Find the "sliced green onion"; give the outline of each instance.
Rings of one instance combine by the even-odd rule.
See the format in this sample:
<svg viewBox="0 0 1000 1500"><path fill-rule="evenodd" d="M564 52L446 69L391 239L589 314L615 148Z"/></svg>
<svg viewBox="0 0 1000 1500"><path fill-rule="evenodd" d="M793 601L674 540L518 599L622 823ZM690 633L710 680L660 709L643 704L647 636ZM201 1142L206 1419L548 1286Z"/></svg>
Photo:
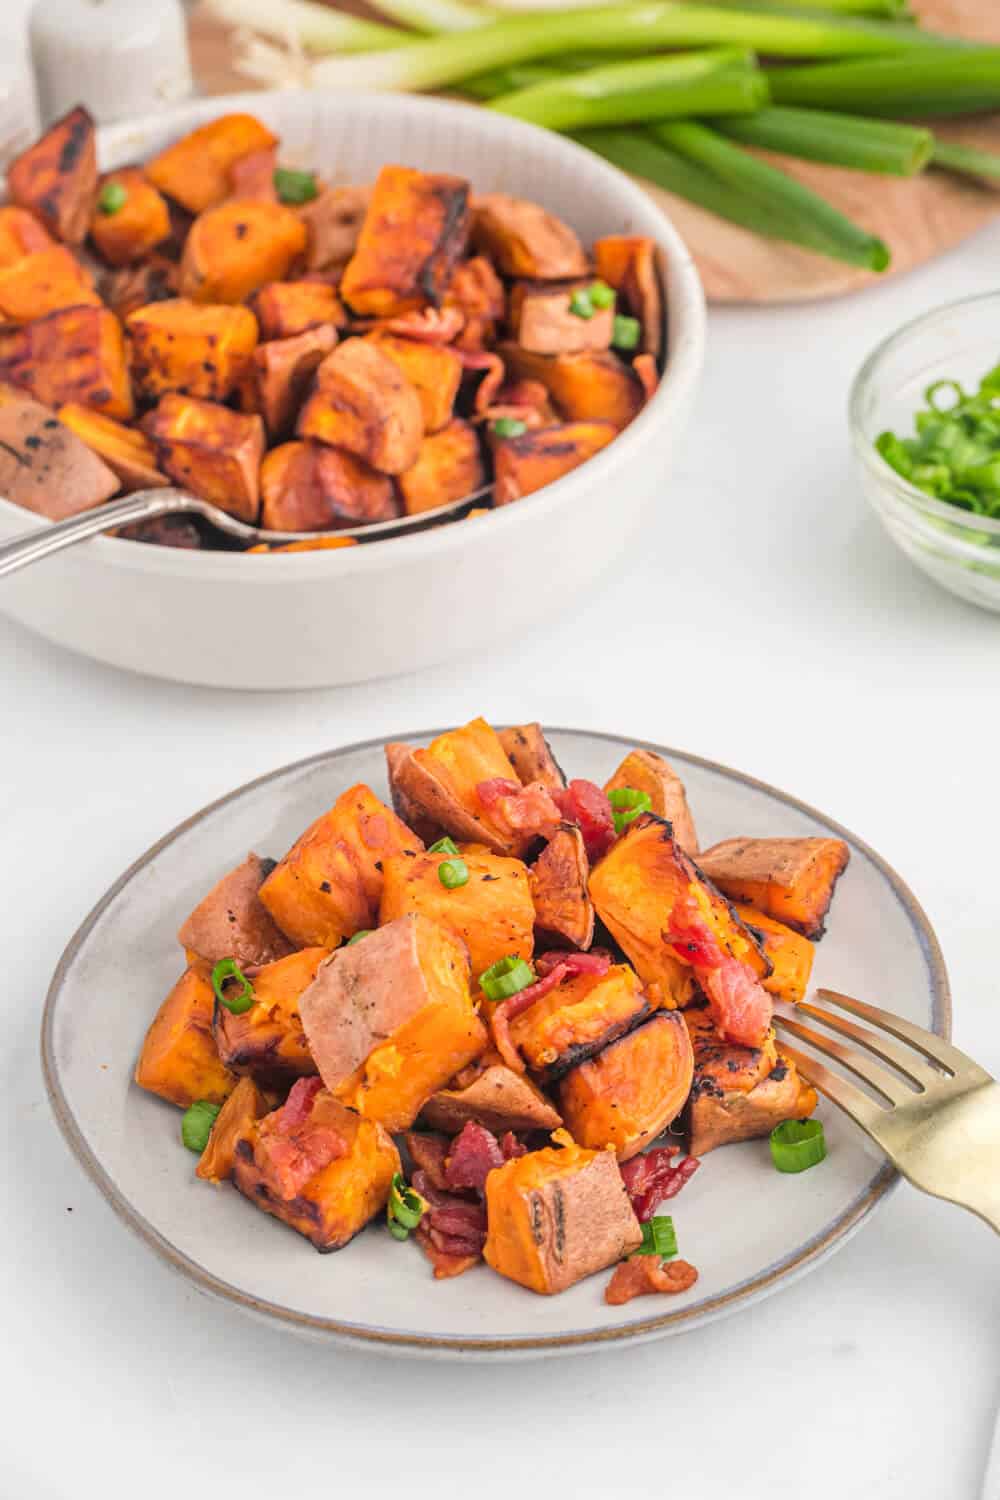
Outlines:
<svg viewBox="0 0 1000 1500"><path fill-rule="evenodd" d="M991 182L1000 178L1000 153L987 151L957 143L943 141L934 137L931 163L935 167Z"/></svg>
<svg viewBox="0 0 1000 1500"><path fill-rule="evenodd" d="M514 995L525 989L536 981L536 976L531 965L517 955L509 955L497 961L479 976L479 984L486 998L492 1002L498 1002Z"/></svg>
<svg viewBox="0 0 1000 1500"><path fill-rule="evenodd" d="M528 430L525 422L517 418L500 417L492 425L492 431L498 438L513 438L521 436Z"/></svg>
<svg viewBox="0 0 1000 1500"><path fill-rule="evenodd" d="M595 314L595 308L587 289L577 289L571 295L569 303L569 310L571 314L584 320L591 320Z"/></svg>
<svg viewBox="0 0 1000 1500"><path fill-rule="evenodd" d="M607 794L612 810L615 830L618 835L643 812L650 811L652 805L650 797L646 792L629 787L611 789Z"/></svg>
<svg viewBox="0 0 1000 1500"><path fill-rule="evenodd" d="M718 118L710 123L730 138L752 146L800 158L862 171L909 177L921 171L933 157L934 137L928 129L826 111L779 107L763 108L755 115Z"/></svg>
<svg viewBox="0 0 1000 1500"><path fill-rule="evenodd" d="M775 1127L770 1136L770 1150L775 1167L781 1172L796 1173L806 1170L823 1161L826 1155L825 1139L822 1123L814 1118L800 1121L787 1120Z"/></svg>
<svg viewBox="0 0 1000 1500"><path fill-rule="evenodd" d="M454 841L449 837L445 836L428 847L428 853L433 854L445 853L449 855L457 856L459 852L458 848Z"/></svg>
<svg viewBox="0 0 1000 1500"><path fill-rule="evenodd" d="M274 186L280 201L289 204L303 204L313 200L319 195L315 174L309 171L302 171L279 167L274 170L273 177Z"/></svg>
<svg viewBox="0 0 1000 1500"><path fill-rule="evenodd" d="M924 392L925 407L914 412L912 436L902 436L890 431L879 434L874 445L881 457L907 481L936 499L977 514L1000 519L1000 366L985 373L974 391L967 391L959 381L941 378L928 385Z"/></svg>
<svg viewBox="0 0 1000 1500"><path fill-rule="evenodd" d="M387 1219L387 1224L390 1234L396 1239L400 1241L406 1241L409 1237L409 1230L390 1215Z"/></svg>
<svg viewBox="0 0 1000 1500"><path fill-rule="evenodd" d="M181 1122L181 1136L183 1144L187 1149L200 1155L205 1150L215 1121L220 1111L220 1106L205 1100L199 1100L192 1104L183 1114Z"/></svg>
<svg viewBox="0 0 1000 1500"><path fill-rule="evenodd" d="M361 929L350 938L345 946L350 946L360 941L371 934L372 929Z"/></svg>
<svg viewBox="0 0 1000 1500"><path fill-rule="evenodd" d="M589 289L590 300L594 307L601 310L605 310L614 306L616 295L615 290L602 281L595 281Z"/></svg>
<svg viewBox="0 0 1000 1500"><path fill-rule="evenodd" d="M638 347L642 332L639 320L625 315L616 315L613 322L612 347L628 351Z"/></svg>
<svg viewBox="0 0 1000 1500"><path fill-rule="evenodd" d="M401 1173L397 1172L392 1176L387 1211L390 1221L394 1220L408 1231L416 1228L428 1207L427 1201L411 1187L407 1185Z"/></svg>
<svg viewBox="0 0 1000 1500"><path fill-rule="evenodd" d="M372 7L401 25L423 33L434 34L465 31L486 25L498 18L498 13L485 5L470 5L461 0L372 0Z"/></svg>
<svg viewBox="0 0 1000 1500"><path fill-rule="evenodd" d="M659 1215L653 1217L641 1226L643 1235L642 1244L632 1253L636 1255L657 1255L662 1259L671 1259L679 1253L674 1224L671 1216Z"/></svg>
<svg viewBox="0 0 1000 1500"><path fill-rule="evenodd" d="M103 186L98 196L97 205L101 213L108 216L116 214L124 207L128 200L129 195L125 187L120 182L110 181Z"/></svg>
<svg viewBox="0 0 1000 1500"><path fill-rule="evenodd" d="M244 1014L253 1005L255 996L253 987L234 959L228 958L219 961L212 970L211 981L216 1000L233 1015ZM227 995L224 985L231 980L236 980L242 988L236 993Z"/></svg>
<svg viewBox="0 0 1000 1500"><path fill-rule="evenodd" d="M896 21L908 21L914 17L906 0L710 0L713 4L740 9L767 11L773 13L803 11L829 14L866 16Z"/></svg>
<svg viewBox="0 0 1000 1500"><path fill-rule="evenodd" d="M438 867L438 879L445 888L450 890L462 887L468 883L469 877L468 867L464 860L460 858L444 860Z"/></svg>
<svg viewBox="0 0 1000 1500"><path fill-rule="evenodd" d="M272 0L205 0L205 11L216 19L273 38L287 48L291 41L311 52L356 52L399 47L401 38L399 29L335 11L316 0L283 0L277 7Z"/></svg>
<svg viewBox="0 0 1000 1500"><path fill-rule="evenodd" d="M774 103L896 118L951 117L1000 109L1000 48L951 45L922 52L807 66L766 69Z"/></svg>

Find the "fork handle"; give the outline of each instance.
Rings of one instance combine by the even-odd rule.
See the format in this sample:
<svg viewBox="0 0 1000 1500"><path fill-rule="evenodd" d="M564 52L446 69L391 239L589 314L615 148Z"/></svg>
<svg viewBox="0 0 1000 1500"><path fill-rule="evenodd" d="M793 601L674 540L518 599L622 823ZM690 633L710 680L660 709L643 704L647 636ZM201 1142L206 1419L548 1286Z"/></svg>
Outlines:
<svg viewBox="0 0 1000 1500"><path fill-rule="evenodd" d="M4 576L70 546L96 535L129 524L168 514L196 510L198 503L192 504L177 490L147 489L24 534L0 545L0 577Z"/></svg>

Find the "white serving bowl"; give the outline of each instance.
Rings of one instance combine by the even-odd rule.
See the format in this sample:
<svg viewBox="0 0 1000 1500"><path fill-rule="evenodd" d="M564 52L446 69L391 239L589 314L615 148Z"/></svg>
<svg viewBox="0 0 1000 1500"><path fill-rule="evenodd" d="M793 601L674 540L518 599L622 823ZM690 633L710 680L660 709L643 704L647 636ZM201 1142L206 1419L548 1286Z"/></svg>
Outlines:
<svg viewBox="0 0 1000 1500"><path fill-rule="evenodd" d="M689 254L670 222L637 185L592 154L558 136L462 103L401 96L356 96L345 99L305 91L258 93L192 102L164 113L101 130L99 148L102 168L143 159L194 126L227 110L251 110L281 135L284 159L339 182L370 181L385 162L467 175L477 191L504 191L538 201L571 224L586 244L610 232L645 234L657 241L667 304L668 358L660 388L640 416L604 451L544 490L488 515L354 548L269 556L171 549L107 537L94 538L10 576L0 584L0 609L48 639L118 667L194 684L245 689L317 688L418 669L479 647L567 607L631 541L647 500L665 494L665 476L692 405L705 351L705 309L702 288ZM0 541L48 523L0 499Z"/></svg>

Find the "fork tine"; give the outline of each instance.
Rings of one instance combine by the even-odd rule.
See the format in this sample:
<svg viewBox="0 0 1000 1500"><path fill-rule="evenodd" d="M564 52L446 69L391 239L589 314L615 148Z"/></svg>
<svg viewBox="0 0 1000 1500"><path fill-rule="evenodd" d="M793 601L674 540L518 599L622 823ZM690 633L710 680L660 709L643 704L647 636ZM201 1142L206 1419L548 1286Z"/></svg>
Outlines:
<svg viewBox="0 0 1000 1500"><path fill-rule="evenodd" d="M858 1025L841 1016L804 1001L791 1006L786 1002L776 1001L774 1007L775 1014L787 1019L803 1014L818 1020L839 1035L854 1041L893 1066L923 1091L942 1081L944 1075L936 1071L913 1053L898 1046L881 1035Z"/></svg>
<svg viewBox="0 0 1000 1500"><path fill-rule="evenodd" d="M847 1047L835 1039L801 1022L792 1015L775 1010L775 1021L781 1032L787 1031L816 1048L820 1053L837 1061L885 1098L890 1104L897 1105L918 1097L916 1092L865 1055L852 1048Z"/></svg>
<svg viewBox="0 0 1000 1500"><path fill-rule="evenodd" d="M781 1051L794 1062L803 1076L813 1083L833 1102L872 1136L877 1138L879 1124L888 1112L872 1100L852 1083L833 1072L811 1055L803 1052L782 1040Z"/></svg>
<svg viewBox="0 0 1000 1500"><path fill-rule="evenodd" d="M971 1082L988 1082L993 1080L989 1074L965 1054L945 1040L899 1016L863 1002L837 991L822 988L817 991L818 996L888 1032L898 1039L908 1043L933 1062Z"/></svg>

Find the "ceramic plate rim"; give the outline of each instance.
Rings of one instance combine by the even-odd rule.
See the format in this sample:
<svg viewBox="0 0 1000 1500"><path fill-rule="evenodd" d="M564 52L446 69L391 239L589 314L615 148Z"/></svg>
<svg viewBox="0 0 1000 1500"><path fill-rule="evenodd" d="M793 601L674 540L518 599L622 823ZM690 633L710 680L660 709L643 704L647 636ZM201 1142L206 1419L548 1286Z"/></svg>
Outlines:
<svg viewBox="0 0 1000 1500"><path fill-rule="evenodd" d="M61 990L87 937L108 907L132 879L172 843L205 818L240 797L284 776L338 757L382 748L387 737L381 736L326 749L255 777L198 809L146 849L107 889L73 934L60 957L48 987L41 1025L41 1063L46 1090L58 1127L77 1160L119 1218L171 1268L206 1293L276 1323L369 1351L464 1357L525 1356L576 1352L643 1341L711 1321L760 1299L816 1267L845 1243L898 1182L898 1173L884 1162L854 1200L820 1232L778 1263L700 1303L659 1314L623 1326L530 1337L463 1337L416 1334L362 1327L331 1318L303 1313L268 1300L254 1297L218 1277L175 1248L120 1192L85 1138L64 1093L54 1047L54 1026ZM935 1032L950 1039L952 1022L950 985L941 948L930 921L905 881L867 842L810 805L761 780L713 760L655 742L602 731L546 725L548 733L634 746L694 765L768 795L820 823L863 853L890 885L917 935L928 973ZM392 737L404 741L426 741L445 731L432 727Z"/></svg>

